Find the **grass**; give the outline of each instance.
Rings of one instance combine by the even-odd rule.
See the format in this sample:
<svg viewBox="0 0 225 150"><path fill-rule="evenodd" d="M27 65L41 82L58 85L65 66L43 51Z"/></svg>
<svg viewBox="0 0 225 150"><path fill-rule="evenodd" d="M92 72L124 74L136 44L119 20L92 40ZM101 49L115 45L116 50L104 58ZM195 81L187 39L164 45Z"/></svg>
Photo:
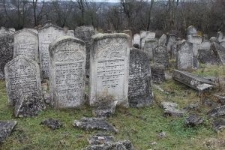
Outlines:
<svg viewBox="0 0 225 150"><path fill-rule="evenodd" d="M224 144L221 141L225 142L225 132L223 131L219 133L214 132L211 127L211 122L207 118L205 114L210 108L203 106L196 112L206 119L203 125L198 127L192 128L185 127L184 124L185 117L181 118L163 117L163 111L159 105L163 101L170 101L178 103L181 108L183 108L192 103L198 103L200 99L197 92L173 80L169 80L159 85L159 86L167 92L167 93L154 89L155 102L152 106L143 108L117 108L114 116L107 120L114 125L120 132L116 134L113 134L117 140L121 140L130 139L136 150L146 150L150 149L161 150L170 150L215 149L223 149ZM74 120L82 118L83 116L88 117L92 117L92 110L87 105L80 109L59 110L49 107L37 116L32 118L14 118L13 113L13 109L7 106L7 96L5 88L5 81L0 81L0 120L14 120L18 121L18 124L13 132L1 146L0 144L0 149L7 150L63 150L61 149L70 150L80 150L88 145L87 138L99 131L85 131L73 127L72 124ZM225 67L217 66L207 66L204 70L200 69L194 72L195 74L202 75L212 75L216 74L221 77L225 75L224 71ZM39 125L41 121L50 117L59 120L63 123L63 127L57 130L51 130L45 126ZM161 131L165 132L166 135L163 139L158 136ZM215 89L211 94L218 91Z"/></svg>

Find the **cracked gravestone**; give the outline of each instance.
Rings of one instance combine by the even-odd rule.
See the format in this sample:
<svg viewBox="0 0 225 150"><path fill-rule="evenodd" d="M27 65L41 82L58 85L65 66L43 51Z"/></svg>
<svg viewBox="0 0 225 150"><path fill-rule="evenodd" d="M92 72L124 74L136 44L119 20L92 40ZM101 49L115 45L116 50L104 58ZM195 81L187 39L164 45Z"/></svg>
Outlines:
<svg viewBox="0 0 225 150"><path fill-rule="evenodd" d="M4 142L7 137L10 136L11 133L17 124L17 121L0 121L0 143Z"/></svg>
<svg viewBox="0 0 225 150"><path fill-rule="evenodd" d="M84 104L85 72L86 54L86 50L84 42L76 38L69 37L69 36L58 38L58 39L50 44L49 50L50 56L50 85L51 105L56 108L70 108L79 107Z"/></svg>

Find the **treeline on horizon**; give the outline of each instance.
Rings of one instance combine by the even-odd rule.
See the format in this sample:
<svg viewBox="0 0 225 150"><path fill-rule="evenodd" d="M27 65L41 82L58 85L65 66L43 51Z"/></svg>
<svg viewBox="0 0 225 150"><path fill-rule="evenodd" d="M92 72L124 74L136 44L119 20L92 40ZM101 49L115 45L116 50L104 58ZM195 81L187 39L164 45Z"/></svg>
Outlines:
<svg viewBox="0 0 225 150"><path fill-rule="evenodd" d="M132 30L133 34L140 32L140 30L145 30L156 31L157 34L166 33L171 31L176 32L180 37L185 36L186 30L189 25L194 25L202 33L207 34L210 36L214 35L219 31L225 32L225 0L173 0L163 1L153 0L149 1L143 0L120 0L120 3L94 2L83 0L70 0L66 1L62 0L47 1L39 0L0 0L0 26L10 28L14 28L17 30L24 28L36 27L40 26L49 20L53 23L61 27L67 27L74 30L77 26L86 25L91 25L100 30L107 32L108 30L113 31L118 31L118 32L129 29Z"/></svg>

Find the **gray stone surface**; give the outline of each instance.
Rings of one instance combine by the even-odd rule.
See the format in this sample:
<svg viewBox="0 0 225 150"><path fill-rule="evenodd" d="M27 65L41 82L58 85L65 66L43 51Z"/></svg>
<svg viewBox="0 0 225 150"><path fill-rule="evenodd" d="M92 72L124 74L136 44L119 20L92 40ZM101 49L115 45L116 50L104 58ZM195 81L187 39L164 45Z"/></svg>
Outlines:
<svg viewBox="0 0 225 150"><path fill-rule="evenodd" d="M187 30L187 35L197 35L197 29L193 26L192 25L188 27Z"/></svg>
<svg viewBox="0 0 225 150"><path fill-rule="evenodd" d="M209 117L218 117L225 116L225 105L221 106L214 108L207 113Z"/></svg>
<svg viewBox="0 0 225 150"><path fill-rule="evenodd" d="M162 102L161 104L164 110L164 115L168 116L177 117L182 117L184 115L185 111L180 109L178 109L178 104L171 102Z"/></svg>
<svg viewBox="0 0 225 150"><path fill-rule="evenodd" d="M7 62L11 61L13 57L13 42L14 40L13 35L9 34L5 34L7 35L0 35L0 79L4 79L5 78L4 69L5 66Z"/></svg>
<svg viewBox="0 0 225 150"><path fill-rule="evenodd" d="M166 47L164 46L157 46L157 47L153 49L153 61L154 63L162 65L167 68L169 67L169 58Z"/></svg>
<svg viewBox="0 0 225 150"><path fill-rule="evenodd" d="M203 119L203 118L197 115L193 114L191 115L189 115L185 120L185 125L187 126L194 127L202 124L204 120Z"/></svg>
<svg viewBox="0 0 225 150"><path fill-rule="evenodd" d="M147 41L153 41L151 40L155 39L155 33L153 32L147 31L143 31L142 35L143 34L142 36L141 34L141 40L140 38L141 42L140 40L141 44L141 48L144 49L146 42Z"/></svg>
<svg viewBox="0 0 225 150"><path fill-rule="evenodd" d="M166 44L166 47L167 51L170 55L171 58L173 56L171 55L175 52L172 51L174 46L174 44L175 46L177 42L176 38L177 38L175 34L169 34L168 36L168 40Z"/></svg>
<svg viewBox="0 0 225 150"><path fill-rule="evenodd" d="M86 150L135 150L135 149L132 143L128 140L123 140L125 141L120 141L112 143L108 143L99 145L92 145L85 148L83 149Z"/></svg>
<svg viewBox="0 0 225 150"><path fill-rule="evenodd" d="M17 31L14 35L14 49L13 56L14 58L20 55L24 56L37 62L39 62L38 57L38 34L32 31L27 29L22 29L24 30Z"/></svg>
<svg viewBox="0 0 225 150"><path fill-rule="evenodd" d="M152 81L155 83L159 83L157 84L164 82L166 80L165 73L165 67L162 65L155 64L151 65L151 71Z"/></svg>
<svg viewBox="0 0 225 150"><path fill-rule="evenodd" d="M225 119L223 118L217 118L219 119L215 119L213 123L213 129L218 132L221 130L224 130L225 128Z"/></svg>
<svg viewBox="0 0 225 150"><path fill-rule="evenodd" d="M110 100L108 98L104 100L106 102L101 102L98 107L97 105L96 107L93 111L93 114L97 117L108 117L112 116L115 112L116 107L117 103L117 101L112 100L114 99Z"/></svg>
<svg viewBox="0 0 225 150"><path fill-rule="evenodd" d="M17 124L17 121L0 121L0 144L5 141L8 136L10 136L11 133Z"/></svg>
<svg viewBox="0 0 225 150"><path fill-rule="evenodd" d="M225 48L225 41L224 41L220 43L221 46Z"/></svg>
<svg viewBox="0 0 225 150"><path fill-rule="evenodd" d="M223 105L225 105L225 95L220 93L212 95L217 99L217 101Z"/></svg>
<svg viewBox="0 0 225 150"><path fill-rule="evenodd" d="M194 67L194 59L193 48L193 44L189 43L185 41L182 41L182 42L178 44L177 55L176 63L177 67L177 69L184 70L193 69Z"/></svg>
<svg viewBox="0 0 225 150"><path fill-rule="evenodd" d="M89 75L90 63L90 54L92 42L92 38L91 38L94 34L95 36L95 31L93 26L79 26L81 27L77 27L75 30L75 37L76 37L84 41L86 45L86 68L85 66L86 70L86 75Z"/></svg>
<svg viewBox="0 0 225 150"><path fill-rule="evenodd" d="M153 49L157 47L158 45L158 40L156 39L147 39L149 40L145 40L144 49L144 53L145 51L148 55L148 56L150 59L151 61L153 58Z"/></svg>
<svg viewBox="0 0 225 150"><path fill-rule="evenodd" d="M138 45L140 48L140 34L134 34L132 44L134 45Z"/></svg>
<svg viewBox="0 0 225 150"><path fill-rule="evenodd" d="M41 73L41 77L44 79L49 79L49 44L59 38L66 35L66 34L63 29L50 23L48 23L38 30L39 44L39 55L40 63Z"/></svg>
<svg viewBox="0 0 225 150"><path fill-rule="evenodd" d="M166 46L167 40L167 36L168 35L164 34L159 38L159 43L158 41L159 45Z"/></svg>
<svg viewBox="0 0 225 150"><path fill-rule="evenodd" d="M212 46L213 47L211 47L215 54L218 58L219 62L224 65L225 65L225 47L222 46L217 43L214 42Z"/></svg>
<svg viewBox="0 0 225 150"><path fill-rule="evenodd" d="M32 93L28 95L24 94L24 93L19 96L18 96L17 100L15 104L14 113L15 117L30 117L37 116L39 112L46 108L45 107L45 106L41 91L33 91Z"/></svg>
<svg viewBox="0 0 225 150"><path fill-rule="evenodd" d="M200 87L203 85L210 85L214 86L214 83L209 81L210 80L207 80L203 78L199 77L188 72L176 70L174 70L173 75L173 79L186 85L196 90L201 91L203 90Z"/></svg>
<svg viewBox="0 0 225 150"><path fill-rule="evenodd" d="M121 33L115 34L98 34L93 37L94 42L93 44L93 48L91 52L90 63L90 90L89 99L90 105L94 105L99 102L100 98L106 96L112 96L117 102L118 100L118 104L123 106L128 107L128 94L129 62L130 52L128 40L128 35Z"/></svg>
<svg viewBox="0 0 225 150"><path fill-rule="evenodd" d="M129 46L132 47L132 31L130 30L124 30L123 33L127 34L129 37Z"/></svg>
<svg viewBox="0 0 225 150"><path fill-rule="evenodd" d="M118 132L116 128L110 124L105 120L102 118L88 118L84 117L80 120L75 120L73 124L74 127L76 127L80 128L84 130L99 130L111 132L117 133Z"/></svg>
<svg viewBox="0 0 225 150"><path fill-rule="evenodd" d="M107 143L111 143L115 142L115 138L112 136L108 134L97 134L93 136L90 136L88 139L89 144L92 145L98 145Z"/></svg>
<svg viewBox="0 0 225 150"><path fill-rule="evenodd" d="M51 69L50 76L50 91L52 100L51 104L56 108L67 108L80 107L84 102L85 77L86 50L84 42L76 38L68 37L70 36L66 36L58 39L50 44L49 50L50 56L50 71Z"/></svg>
<svg viewBox="0 0 225 150"><path fill-rule="evenodd" d="M41 91L41 87L40 72L38 64L34 61L27 58L23 56L18 56L9 62L5 65L5 72L6 88L8 96L8 100L9 104L14 106L21 97L21 96L28 97L33 95L31 94Z"/></svg>
<svg viewBox="0 0 225 150"><path fill-rule="evenodd" d="M198 59L200 63L205 64L213 64L211 65L221 64L221 63L218 58L218 57L214 52L213 50L209 49L210 50L203 49L199 49L198 52Z"/></svg>
<svg viewBox="0 0 225 150"><path fill-rule="evenodd" d="M225 40L223 33L220 31L218 32L217 33L217 39L219 43L224 42Z"/></svg>
<svg viewBox="0 0 225 150"><path fill-rule="evenodd" d="M49 118L44 120L39 124L44 125L48 127L53 130L61 128L63 126L61 122L60 121L56 119Z"/></svg>
<svg viewBox="0 0 225 150"><path fill-rule="evenodd" d="M141 50L136 49L132 49L130 52L130 57L129 76L129 80L128 95L129 105L132 107L141 107L150 105L152 103L153 99L152 83L151 78L151 71L149 59L146 53Z"/></svg>
<svg viewBox="0 0 225 150"><path fill-rule="evenodd" d="M211 43L216 42L214 43L219 43L218 39L215 37L211 37L210 40Z"/></svg>
<svg viewBox="0 0 225 150"><path fill-rule="evenodd" d="M203 41L200 46L200 49L210 50L211 44L211 42L207 41Z"/></svg>

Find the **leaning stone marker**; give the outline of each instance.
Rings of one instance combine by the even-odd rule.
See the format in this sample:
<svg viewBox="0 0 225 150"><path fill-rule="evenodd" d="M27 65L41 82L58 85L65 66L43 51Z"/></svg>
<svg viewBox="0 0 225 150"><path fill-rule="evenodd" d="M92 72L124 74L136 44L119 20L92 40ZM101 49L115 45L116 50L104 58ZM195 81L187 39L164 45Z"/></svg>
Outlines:
<svg viewBox="0 0 225 150"><path fill-rule="evenodd" d="M24 97L31 96L32 96L32 94L38 91L41 91L41 88L40 73L38 64L34 61L27 58L23 56L18 56L6 64L5 69L6 89L7 89L8 99L9 104L15 106L19 98L21 98L21 96L26 96Z"/></svg>
<svg viewBox="0 0 225 150"><path fill-rule="evenodd" d="M17 121L0 121L0 144L5 141L5 140L11 133L17 124Z"/></svg>
<svg viewBox="0 0 225 150"><path fill-rule="evenodd" d="M0 79L4 79L4 77L5 79L4 68L7 62L10 62L8 61L12 60L13 56L13 42L14 40L13 35L7 34L9 35L5 35L1 36L0 34Z"/></svg>
<svg viewBox="0 0 225 150"><path fill-rule="evenodd" d="M128 107L128 89L129 67L129 59L130 51L129 46L128 35L121 33L116 34L98 34L93 37L93 48L91 52L90 65L90 92L89 96L90 100L90 105L94 105L99 102L100 98L107 96L111 96L117 101L119 105L122 105Z"/></svg>
<svg viewBox="0 0 225 150"><path fill-rule="evenodd" d="M183 70L192 69L195 67L193 65L194 61L193 63L194 56L192 48L193 46L192 44L187 42L185 40L180 43L179 43L177 51L177 57L176 61L177 65L177 69Z"/></svg>
<svg viewBox="0 0 225 150"><path fill-rule="evenodd" d="M57 108L69 108L78 107L83 104L84 100L84 94L85 82L84 84L85 74L86 52L85 46L84 42L76 38L68 37L70 36L66 36L61 38L60 38L52 43L51 44L49 49L50 55L50 66L51 70L50 77L51 95L52 101L52 105Z"/></svg>
<svg viewBox="0 0 225 150"><path fill-rule="evenodd" d="M32 31L27 29L22 29L24 30L19 31L14 34L14 54L13 56L14 58L18 56L18 55L22 55L37 62L38 62L38 37L37 33L33 32Z"/></svg>
<svg viewBox="0 0 225 150"><path fill-rule="evenodd" d="M129 82L128 95L129 105L132 107L141 107L149 105L152 103L153 99L152 85L151 78L151 70L150 66L149 59L146 53L140 50L136 49L132 49L130 52L130 58L129 77Z"/></svg>
<svg viewBox="0 0 225 150"><path fill-rule="evenodd" d="M169 59L166 47L164 46L159 46L154 49L153 50L153 59L154 63L160 64L167 68L169 65Z"/></svg>
<svg viewBox="0 0 225 150"><path fill-rule="evenodd" d="M217 57L218 55L218 59L221 64L225 65L225 48L217 43L214 42L211 48L212 48L212 49L216 55Z"/></svg>
<svg viewBox="0 0 225 150"><path fill-rule="evenodd" d="M38 32L39 42L39 55L40 63L41 73L41 77L47 79L49 78L49 44L54 41L58 38L62 36L65 36L66 34L63 29L59 27L52 24L46 24L44 27L40 28Z"/></svg>

